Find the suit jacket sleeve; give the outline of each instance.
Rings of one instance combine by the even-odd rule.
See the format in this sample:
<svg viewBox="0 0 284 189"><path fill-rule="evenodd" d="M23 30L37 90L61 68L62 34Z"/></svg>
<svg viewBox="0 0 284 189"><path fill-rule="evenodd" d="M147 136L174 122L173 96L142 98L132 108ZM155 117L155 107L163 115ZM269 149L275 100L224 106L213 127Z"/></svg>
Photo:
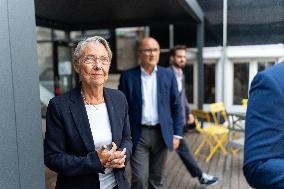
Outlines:
<svg viewBox="0 0 284 189"><path fill-rule="evenodd" d="M282 89L280 83L268 74L260 73L254 78L251 86L246 119L245 141L244 162L244 174L249 184L253 187L260 189L268 189L266 188L280 189L284 188L284 158L283 154L284 142L284 101L283 86Z"/></svg>
<svg viewBox="0 0 284 189"><path fill-rule="evenodd" d="M77 156L68 154L65 143L65 129L63 124L62 124L60 112L56 106L56 103L52 100L51 100L48 107L47 114L47 124L46 135L44 146L44 160L46 165L55 172L60 173L65 175L74 176L87 174L94 173L103 173L104 169L100 162L99 158L96 151L90 152L84 156Z"/></svg>
<svg viewBox="0 0 284 189"><path fill-rule="evenodd" d="M188 101L185 90L185 88L183 88L183 94L181 95L184 95L184 103L186 116L189 116L187 115L191 114L191 111ZM187 121L187 117L185 118Z"/></svg>
<svg viewBox="0 0 284 189"><path fill-rule="evenodd" d="M188 100L186 93L186 84L185 79L183 79L182 86L182 93L184 100L184 102L181 102L185 104L181 104L184 106L185 112L186 115L185 120L187 120L187 116L192 113L191 112L191 111ZM183 78L185 78L185 76L183 73Z"/></svg>
<svg viewBox="0 0 284 189"><path fill-rule="evenodd" d="M173 127L174 135L183 136L183 121L184 119L182 110L180 94L179 95L177 83L175 76L172 72L169 73L172 73L171 82L171 89L170 93L171 103L171 108L173 123L174 129Z"/></svg>
<svg viewBox="0 0 284 189"><path fill-rule="evenodd" d="M125 74L124 72L122 73L121 74L119 81L118 89L123 92L127 100L128 98L127 88Z"/></svg>

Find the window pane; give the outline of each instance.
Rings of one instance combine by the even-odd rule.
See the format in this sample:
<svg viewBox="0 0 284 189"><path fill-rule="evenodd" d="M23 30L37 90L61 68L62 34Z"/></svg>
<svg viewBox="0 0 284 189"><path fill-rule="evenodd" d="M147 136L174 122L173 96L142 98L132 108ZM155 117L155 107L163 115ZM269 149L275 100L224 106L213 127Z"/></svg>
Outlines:
<svg viewBox="0 0 284 189"><path fill-rule="evenodd" d="M136 55L136 48L138 40L142 38L144 33L144 28L142 27L135 27L131 28L118 28L115 30L116 36L116 54L117 66L117 70L121 71L134 67L138 65L138 63Z"/></svg>
<svg viewBox="0 0 284 189"><path fill-rule="evenodd" d="M59 83L61 91L61 93L67 92L68 91L72 89L72 72L71 57L71 49L67 46L59 46L58 49L58 68L60 83Z"/></svg>
<svg viewBox="0 0 284 189"><path fill-rule="evenodd" d="M42 117L45 117L49 100L54 96L54 74L53 70L52 53L52 43L48 42L44 42L46 43L37 43L38 59L39 78L40 90L41 109Z"/></svg>
<svg viewBox="0 0 284 189"><path fill-rule="evenodd" d="M207 103L214 103L215 101L215 64L204 64L204 97L204 102Z"/></svg>
<svg viewBox="0 0 284 189"><path fill-rule="evenodd" d="M38 43L37 45L38 57L39 75L39 81L42 86L48 91L53 94L54 92L54 79L52 56L52 44L50 43Z"/></svg>
<svg viewBox="0 0 284 189"><path fill-rule="evenodd" d="M193 74L194 76L193 69L193 64L187 64L184 69L185 81L186 94L188 99L189 104L190 103L193 103L193 96L194 92L193 81Z"/></svg>
<svg viewBox="0 0 284 189"><path fill-rule="evenodd" d="M57 30L55 29L53 30L54 34L54 39L57 40L67 40L65 33L65 31L61 30Z"/></svg>
<svg viewBox="0 0 284 189"><path fill-rule="evenodd" d="M249 74L249 63L234 63L234 78L233 85L234 89L233 104L237 105L241 105L242 103L242 99L247 99L248 97L248 92Z"/></svg>
<svg viewBox="0 0 284 189"><path fill-rule="evenodd" d="M268 62L258 62L258 72L265 70L265 69L270 67L274 65L276 63L272 61Z"/></svg>
<svg viewBox="0 0 284 189"><path fill-rule="evenodd" d="M110 30L106 29L97 29L95 30L87 30L82 32L82 37L85 37L83 38L87 37L100 36L104 38L108 41L109 41L109 40L112 36L110 35L112 35Z"/></svg>
<svg viewBox="0 0 284 189"><path fill-rule="evenodd" d="M36 27L37 37L38 42L40 40L51 40L51 29L42 27Z"/></svg>
<svg viewBox="0 0 284 189"><path fill-rule="evenodd" d="M82 32L80 31L71 31L70 34L71 41L80 41L82 38Z"/></svg>

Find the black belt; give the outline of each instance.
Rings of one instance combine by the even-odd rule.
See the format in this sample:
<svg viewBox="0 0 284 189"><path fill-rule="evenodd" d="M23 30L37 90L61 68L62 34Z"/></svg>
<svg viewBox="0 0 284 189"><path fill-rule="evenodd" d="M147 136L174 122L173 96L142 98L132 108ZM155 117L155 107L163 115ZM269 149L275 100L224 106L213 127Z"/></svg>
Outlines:
<svg viewBox="0 0 284 189"><path fill-rule="evenodd" d="M113 186L113 189L119 189L117 184L114 188Z"/></svg>
<svg viewBox="0 0 284 189"><path fill-rule="evenodd" d="M160 124L152 125L147 125L143 124L141 125L143 128L156 129L154 128L159 128L160 126Z"/></svg>

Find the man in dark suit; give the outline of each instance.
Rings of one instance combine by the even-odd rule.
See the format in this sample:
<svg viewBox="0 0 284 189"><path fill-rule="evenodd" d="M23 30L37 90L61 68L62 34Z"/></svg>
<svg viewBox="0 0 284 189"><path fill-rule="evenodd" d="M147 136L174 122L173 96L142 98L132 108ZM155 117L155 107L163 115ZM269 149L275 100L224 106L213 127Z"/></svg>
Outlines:
<svg viewBox="0 0 284 189"><path fill-rule="evenodd" d="M284 61L262 72L259 72L255 77L252 82L250 90L246 118L245 140L244 155L244 174L249 184L253 187L259 189L284 189L284 81L283 77L284 73Z"/></svg>
<svg viewBox="0 0 284 189"><path fill-rule="evenodd" d="M188 124L192 124L194 122L194 118L191 112L185 91L185 82L184 75L182 69L185 67L186 63L186 46L180 45L178 45L171 49L170 54L170 61L172 65L169 69L175 74L178 86L178 90L180 94L181 102L184 115L184 125ZM194 177L198 177L200 185L201 184L208 185L213 185L218 183L218 178L203 172L194 159L184 139L180 139L180 144L177 150L177 152L190 174Z"/></svg>
<svg viewBox="0 0 284 189"><path fill-rule="evenodd" d="M175 149L178 147L180 138L182 138L183 130L183 115L181 111L181 105L175 77L173 73L168 69L157 66L160 55L160 48L158 43L154 38L148 37L141 40L138 49L138 57L141 62L141 66L139 66L122 73L120 80L119 88L125 95L129 104L129 115L133 141L134 153L131 159L132 177L132 183L131 187L134 189L144 189L148 183L149 188L163 188L163 172L165 165L168 149Z"/></svg>

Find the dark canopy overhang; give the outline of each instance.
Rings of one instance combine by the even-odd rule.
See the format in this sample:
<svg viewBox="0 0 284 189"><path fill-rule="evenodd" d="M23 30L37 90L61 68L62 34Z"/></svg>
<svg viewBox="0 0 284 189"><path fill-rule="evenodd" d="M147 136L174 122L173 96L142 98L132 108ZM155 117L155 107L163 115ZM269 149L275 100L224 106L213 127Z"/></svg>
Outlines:
<svg viewBox="0 0 284 189"><path fill-rule="evenodd" d="M151 0L73 0L35 0L36 21L38 26L48 27L70 31L75 30L80 30L110 28L136 26L165 26L169 24L173 24L177 26L176 33L180 33L175 39L184 38L188 46L195 46L196 32L196 23L203 19L203 14L202 10L204 11L205 29L205 46L217 46L222 45L223 9L223 0ZM284 18L283 14L284 6L284 0L228 0L228 45L243 45L284 43ZM202 9L199 8L199 4Z"/></svg>
<svg viewBox="0 0 284 189"><path fill-rule="evenodd" d="M36 23L39 26L49 27L58 29L69 30L80 30L95 29L120 27L139 26L160 24L193 23L200 22L203 18L203 13L196 0L151 0L153 1L145 0L79 0L35 0Z"/></svg>
<svg viewBox="0 0 284 189"><path fill-rule="evenodd" d="M284 43L284 0L228 0L228 13L227 17L228 27L227 26L228 45L248 45L271 44ZM223 0L198 0L198 2L204 12L205 16L205 20L207 20L211 27L211 31L217 39L222 39L223 23ZM222 45L222 40L218 43L210 38L206 38L205 46L211 46ZM206 32L206 36L208 35ZM204 26L207 27L208 25Z"/></svg>

